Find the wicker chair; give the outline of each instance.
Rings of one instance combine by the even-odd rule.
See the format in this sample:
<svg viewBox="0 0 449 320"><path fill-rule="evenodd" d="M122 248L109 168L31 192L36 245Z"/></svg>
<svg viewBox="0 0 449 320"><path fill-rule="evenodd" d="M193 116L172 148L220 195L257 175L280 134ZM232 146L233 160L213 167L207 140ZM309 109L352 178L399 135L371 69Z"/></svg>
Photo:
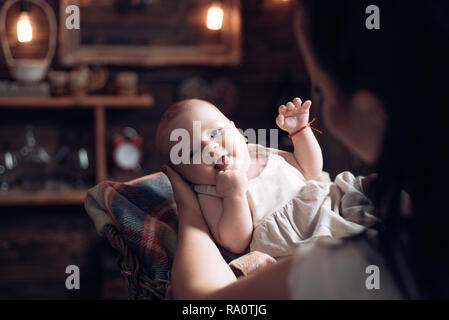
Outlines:
<svg viewBox="0 0 449 320"><path fill-rule="evenodd" d="M104 226L103 233L109 244L117 253L117 263L120 271L126 280L128 291L128 297L132 300L160 300L167 299L165 287L157 284L145 271L141 264L139 257L130 249L121 236L116 226L112 224L108 224ZM217 245L223 257L227 263L229 263L240 256L236 254L232 253ZM239 277L244 275L240 269L231 266L232 270L238 278Z"/></svg>
<svg viewBox="0 0 449 320"><path fill-rule="evenodd" d="M149 180L160 181L160 174L152 174L135 181L123 183L104 181L88 191L85 203L86 211L94 223L98 233L103 235L111 247L116 251L118 266L127 283L129 299L170 299L170 293L167 289L168 284L160 281L169 281L165 275L160 279L154 279L147 271L140 256L129 247L124 237L112 220L110 215L119 216L129 222L131 212L135 207L132 198L139 194L141 198L148 197L148 193L152 193L152 188L159 188L158 184L154 184ZM269 263L273 262L274 258L257 255L257 259L253 259L255 256L248 252L249 257L234 254L217 245L223 257L237 277L245 275ZM111 204L114 195L120 195L120 200L114 208ZM173 237L169 237L163 245L169 245L172 255ZM140 216L147 213L148 207L138 208ZM154 202L160 201L160 197L165 195L160 193ZM132 223L136 224L143 223L141 220L137 219ZM245 258L249 258L256 262L251 262ZM167 197L171 196L166 189ZM122 212L121 207L128 209ZM124 192L126 186L129 190ZM106 192L109 197L104 197ZM105 199L110 202L105 203ZM171 224L176 223L171 220ZM165 269L161 272L169 271ZM247 268L250 263L250 269ZM158 218L153 217L156 221Z"/></svg>
<svg viewBox="0 0 449 320"><path fill-rule="evenodd" d="M165 299L165 288L159 285L152 279L148 275L142 267L139 258L129 248L121 236L116 226L108 223L104 228L104 235L110 245L117 253L117 262L121 273L125 278L128 289L128 295L129 299L137 300L140 299L149 299L160 300Z"/></svg>

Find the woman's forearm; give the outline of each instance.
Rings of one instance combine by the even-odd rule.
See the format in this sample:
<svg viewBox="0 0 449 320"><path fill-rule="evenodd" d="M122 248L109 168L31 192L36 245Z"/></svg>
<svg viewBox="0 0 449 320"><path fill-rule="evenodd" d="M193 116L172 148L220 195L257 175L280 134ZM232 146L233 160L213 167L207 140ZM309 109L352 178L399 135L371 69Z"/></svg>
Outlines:
<svg viewBox="0 0 449 320"><path fill-rule="evenodd" d="M178 228L178 240L172 270L171 282L175 299L284 299L288 297L286 281L291 262L289 258L266 268L252 275L237 280L230 268L224 260L209 232L196 197L193 191L181 177L169 167L161 168L168 176L172 185L177 207L179 219Z"/></svg>
<svg viewBox="0 0 449 320"><path fill-rule="evenodd" d="M195 194L191 188L181 176L168 166L163 165L161 169L169 178L172 186L178 213L178 235L177 246L172 267L171 282L173 290L173 294L176 299L197 299L202 298L236 280L234 275L222 257L218 249L210 236L206 223L202 215L199 203Z"/></svg>
<svg viewBox="0 0 449 320"><path fill-rule="evenodd" d="M200 212L183 212L180 216L178 231L178 241L172 269L172 280L173 294L175 299L200 299L206 297L219 289L228 285L236 280L235 276L223 258L209 233L207 226Z"/></svg>
<svg viewBox="0 0 449 320"><path fill-rule="evenodd" d="M197 228L185 226L179 236L172 272L172 286L175 299L223 299L227 300L240 299L256 300L261 299L289 299L287 280L291 265L291 257L287 258L275 264L269 266L248 276L237 279L224 260L209 234Z"/></svg>
<svg viewBox="0 0 449 320"><path fill-rule="evenodd" d="M263 269L254 272L248 276L242 277L226 286L212 292L204 298L209 299L238 300L242 299L247 300L285 300L290 298L288 287L288 278L292 264L292 257L287 257L276 263L268 266Z"/></svg>
<svg viewBox="0 0 449 320"><path fill-rule="evenodd" d="M179 225L178 236L178 244L172 269L172 284L174 299L224 299L228 300L235 299L289 299L287 281L291 263L291 258L287 258L273 265L267 267L248 276L237 279L227 264L213 241L203 220L198 219L198 214L185 214Z"/></svg>

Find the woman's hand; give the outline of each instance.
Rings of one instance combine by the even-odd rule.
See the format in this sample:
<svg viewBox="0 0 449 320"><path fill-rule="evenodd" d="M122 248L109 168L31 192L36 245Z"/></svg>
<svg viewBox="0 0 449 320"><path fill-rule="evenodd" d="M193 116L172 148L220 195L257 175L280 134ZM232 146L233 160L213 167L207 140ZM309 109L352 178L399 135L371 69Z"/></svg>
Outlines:
<svg viewBox="0 0 449 320"><path fill-rule="evenodd" d="M189 185L180 175L167 165L163 165L160 170L165 173L168 177L170 181L173 191L178 213L178 215L180 218L184 215L190 214L199 215L202 217L200 208L199 203L195 194L191 187Z"/></svg>
<svg viewBox="0 0 449 320"><path fill-rule="evenodd" d="M170 178L178 210L179 219L178 241L172 268L171 276L174 299L237 299L287 299L287 278L292 259L287 258L280 262L266 268L253 276L245 277L241 281L237 281L236 277L222 256L209 233L205 222L201 213L198 201L193 191L186 181L182 178L172 169L166 165L160 168Z"/></svg>
<svg viewBox="0 0 449 320"><path fill-rule="evenodd" d="M303 103L300 98L294 98L293 102L289 102L285 105L281 105L279 108L279 114L276 120L277 125L283 130L291 133L307 125L309 121L309 110L312 103L309 99Z"/></svg>
<svg viewBox="0 0 449 320"><path fill-rule="evenodd" d="M204 299L210 297L211 294L221 288L225 287L237 279L221 255L210 234L208 228L201 212L198 200L194 192L187 182L169 166L165 165L160 168L168 177L171 183L177 207L179 220L178 229L178 241L173 262L171 278L173 289L173 294L176 299Z"/></svg>

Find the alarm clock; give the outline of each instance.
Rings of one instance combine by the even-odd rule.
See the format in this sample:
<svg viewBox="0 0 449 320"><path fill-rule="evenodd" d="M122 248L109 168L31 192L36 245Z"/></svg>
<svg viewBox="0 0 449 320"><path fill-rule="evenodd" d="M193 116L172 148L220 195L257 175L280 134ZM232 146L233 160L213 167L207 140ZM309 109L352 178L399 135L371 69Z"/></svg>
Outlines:
<svg viewBox="0 0 449 320"><path fill-rule="evenodd" d="M112 157L114 165L120 169L126 171L134 171L140 168L143 157L143 138L139 136L135 129L129 127L125 127L123 132L114 136L113 140Z"/></svg>

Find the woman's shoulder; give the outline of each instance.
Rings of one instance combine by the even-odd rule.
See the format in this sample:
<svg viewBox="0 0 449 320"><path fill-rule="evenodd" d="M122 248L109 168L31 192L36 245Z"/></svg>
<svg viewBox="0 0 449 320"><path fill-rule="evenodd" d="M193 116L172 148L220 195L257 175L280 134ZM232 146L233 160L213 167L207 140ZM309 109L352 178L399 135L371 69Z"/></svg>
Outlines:
<svg viewBox="0 0 449 320"><path fill-rule="evenodd" d="M351 238L341 239L322 238L309 245L298 248L294 255L288 279L289 291L292 299L402 299L403 297L400 292L393 277L378 248L377 241L377 234L371 230Z"/></svg>

